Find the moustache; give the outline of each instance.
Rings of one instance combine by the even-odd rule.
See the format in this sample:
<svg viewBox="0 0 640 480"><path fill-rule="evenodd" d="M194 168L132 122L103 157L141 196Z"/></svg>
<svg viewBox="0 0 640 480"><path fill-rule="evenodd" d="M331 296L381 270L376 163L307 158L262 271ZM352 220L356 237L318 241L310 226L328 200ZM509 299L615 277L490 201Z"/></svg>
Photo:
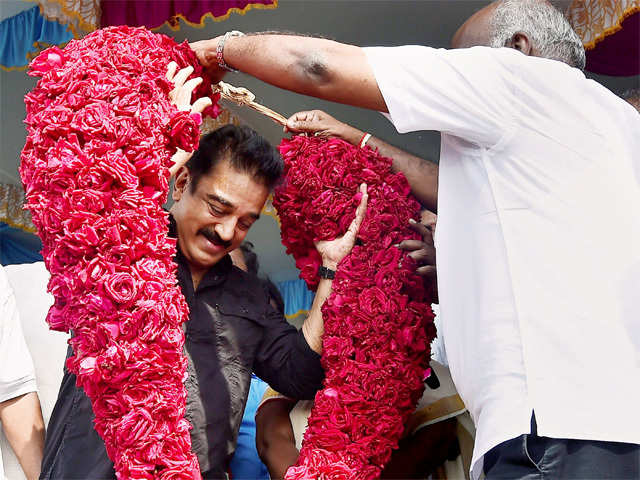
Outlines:
<svg viewBox="0 0 640 480"><path fill-rule="evenodd" d="M202 228L199 233L200 233L204 236L212 243L216 245L222 246L225 248L231 247L232 243L231 241L226 241L220 238L218 234L211 228Z"/></svg>

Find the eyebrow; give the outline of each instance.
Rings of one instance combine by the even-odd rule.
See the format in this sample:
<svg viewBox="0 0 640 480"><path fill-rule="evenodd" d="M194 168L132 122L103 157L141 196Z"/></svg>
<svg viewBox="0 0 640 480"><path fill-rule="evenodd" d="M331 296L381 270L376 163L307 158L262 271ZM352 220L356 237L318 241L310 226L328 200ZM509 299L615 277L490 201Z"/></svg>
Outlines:
<svg viewBox="0 0 640 480"><path fill-rule="evenodd" d="M236 208L234 204L228 200L218 195L212 194L207 194L207 198L208 200L215 201L226 207L234 209ZM260 214L252 213L248 214L255 220L257 220L260 218Z"/></svg>
<svg viewBox="0 0 640 480"><path fill-rule="evenodd" d="M208 200L212 200L217 202L224 206L231 208L235 208L234 204L228 200L224 198L214 194L207 194L207 196Z"/></svg>

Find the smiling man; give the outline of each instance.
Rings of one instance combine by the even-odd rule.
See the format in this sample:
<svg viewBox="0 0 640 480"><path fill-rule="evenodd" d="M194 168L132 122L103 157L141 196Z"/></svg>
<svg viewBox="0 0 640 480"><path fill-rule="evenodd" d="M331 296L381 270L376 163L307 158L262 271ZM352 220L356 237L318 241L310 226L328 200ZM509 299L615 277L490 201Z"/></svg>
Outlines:
<svg viewBox="0 0 640 480"><path fill-rule="evenodd" d="M211 133L201 141L199 149L177 173L172 197L175 202L170 212L175 218L180 249L189 264L194 286L197 287L206 271L242 243L249 229L258 218L271 189L282 173L282 162L271 145L249 128L228 125Z"/></svg>
<svg viewBox="0 0 640 480"><path fill-rule="evenodd" d="M274 148L250 128L227 125L203 137L198 150L176 173L169 236L177 236L178 246L175 260L178 266L178 281L189 307L189 320L185 325L185 347L189 363L186 385L188 395L186 416L193 426L191 433L192 447L198 458L203 479L227 478L229 461L233 455L253 371L275 388L295 398L312 398L324 377L320 359L323 324L320 308L331 291L331 279L323 278L320 282L312 309L300 332L269 304L269 295L258 277L233 265L228 253L240 245L250 228L257 219L272 188L281 177L284 165ZM115 478L112 464L106 454L103 441L94 430L91 403L83 391L75 386L75 376L66 370L46 440L42 479L96 479ZM316 244L324 266L335 271L339 262L351 251L365 212L367 195L363 187L364 195L353 222L344 237Z"/></svg>

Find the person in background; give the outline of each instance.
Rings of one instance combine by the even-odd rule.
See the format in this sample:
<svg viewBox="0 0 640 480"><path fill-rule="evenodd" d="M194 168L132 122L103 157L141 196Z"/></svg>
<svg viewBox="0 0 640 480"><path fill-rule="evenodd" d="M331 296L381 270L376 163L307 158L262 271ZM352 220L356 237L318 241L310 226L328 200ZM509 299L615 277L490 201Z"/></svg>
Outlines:
<svg viewBox="0 0 640 480"><path fill-rule="evenodd" d="M26 264L11 264L3 267L14 295L21 324L22 333L33 362L38 397L44 422L46 428L55 403L63 372L61 367L66 355L69 335L61 332L51 331L46 322L47 313L53 302L53 298L47 291L47 286L50 276L43 261ZM2 453L6 480L25 480L24 472L7 439L0 429L0 449Z"/></svg>
<svg viewBox="0 0 640 480"><path fill-rule="evenodd" d="M27 479L34 480L39 477L44 445L45 427L38 395L35 374L32 359L23 336L15 297L3 267L0 267L0 419L2 431L14 452ZM0 475L4 478L4 471L1 452L0 453Z"/></svg>
<svg viewBox="0 0 640 480"><path fill-rule="evenodd" d="M639 323L636 286L640 285L640 117L631 106L582 73L586 56L581 41L561 13L545 0L506 0L494 2L471 16L454 35L451 50L416 46L361 48L324 39L269 33L243 36L233 33L191 44L201 63L218 79L231 67L288 90L386 113L399 132L434 130L442 132L438 173L437 212L438 291L451 376L477 427L473 461L473 478L530 478L544 474L552 478L640 478L640 416L628 416L640 404ZM617 407L604 409L613 395ZM297 131L293 121L287 128Z"/></svg>

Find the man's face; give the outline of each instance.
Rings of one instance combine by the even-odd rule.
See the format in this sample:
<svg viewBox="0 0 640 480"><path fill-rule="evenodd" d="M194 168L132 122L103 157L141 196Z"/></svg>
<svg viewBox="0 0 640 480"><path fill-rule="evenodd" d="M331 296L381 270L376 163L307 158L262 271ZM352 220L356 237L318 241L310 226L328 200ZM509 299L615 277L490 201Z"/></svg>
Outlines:
<svg viewBox="0 0 640 480"><path fill-rule="evenodd" d="M192 271L208 270L229 252L237 248L242 242L252 224L257 220L269 193L269 189L264 185L256 181L252 175L238 171L230 165L228 161L222 160L210 172L199 179L195 191L192 191L190 175L185 166L178 172L172 197L175 202L171 210L177 225L179 247L189 263Z"/></svg>

